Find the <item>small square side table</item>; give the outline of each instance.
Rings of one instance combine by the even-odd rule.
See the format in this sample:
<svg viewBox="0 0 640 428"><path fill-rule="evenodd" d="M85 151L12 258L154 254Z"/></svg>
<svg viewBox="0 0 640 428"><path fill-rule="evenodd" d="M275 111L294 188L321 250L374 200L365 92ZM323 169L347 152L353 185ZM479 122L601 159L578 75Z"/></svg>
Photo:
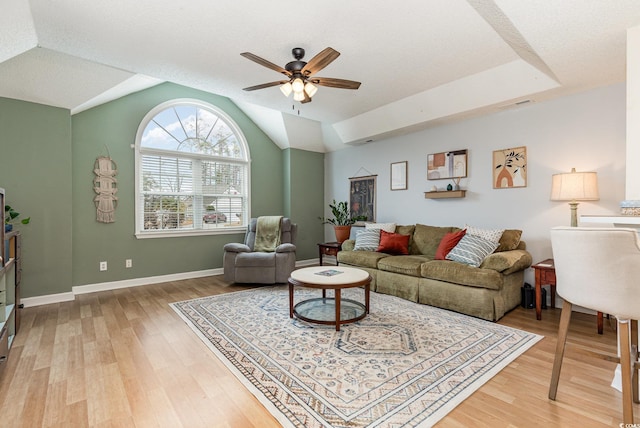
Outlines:
<svg viewBox="0 0 640 428"><path fill-rule="evenodd" d="M319 260L320 266L323 266L323 256L326 255L336 257L336 265L338 265L337 256L338 253L341 249L341 243L335 242L329 242L325 243L318 243L319 255Z"/></svg>
<svg viewBox="0 0 640 428"><path fill-rule="evenodd" d="M531 266L535 271L536 319L541 321L541 304L542 294L541 287L544 285L550 285L551 297L550 307L555 309L556 289L556 282L555 265L553 259L546 259L532 266ZM603 312L597 312L597 326L598 334L603 334Z"/></svg>

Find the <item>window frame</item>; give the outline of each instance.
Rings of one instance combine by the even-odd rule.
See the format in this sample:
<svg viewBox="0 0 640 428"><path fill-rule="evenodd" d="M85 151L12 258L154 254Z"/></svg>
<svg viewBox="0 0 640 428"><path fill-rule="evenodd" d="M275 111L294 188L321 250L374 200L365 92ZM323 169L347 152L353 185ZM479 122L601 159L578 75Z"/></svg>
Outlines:
<svg viewBox="0 0 640 428"><path fill-rule="evenodd" d="M136 133L135 142L133 146L135 155L134 166L135 172L134 176L135 196L135 235L137 239L175 237L221 235L245 232L251 217L251 161L249 147L245 135L235 121L225 112L221 108L201 100L188 98L180 98L166 101L152 108L143 118ZM180 158L194 158L206 160L218 160L224 163L246 165L246 216L240 225L208 229L164 229L144 230L143 219L144 203L141 197L141 174L142 148L141 143L144 132L147 126L158 114L167 109L176 106L191 106L208 110L219 117L232 131L241 147L244 158L235 158L208 156L203 156L186 152L181 154ZM166 154L171 152L146 147L145 153L161 153Z"/></svg>

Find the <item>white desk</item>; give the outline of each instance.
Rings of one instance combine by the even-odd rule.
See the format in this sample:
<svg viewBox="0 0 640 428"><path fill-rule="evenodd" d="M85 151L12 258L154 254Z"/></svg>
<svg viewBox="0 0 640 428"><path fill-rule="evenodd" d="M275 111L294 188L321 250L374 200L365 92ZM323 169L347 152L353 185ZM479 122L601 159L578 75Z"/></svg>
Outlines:
<svg viewBox="0 0 640 428"><path fill-rule="evenodd" d="M591 223L608 224L612 224L616 227L627 227L640 228L640 216L621 216L623 215L615 216L593 215L580 215L580 223Z"/></svg>

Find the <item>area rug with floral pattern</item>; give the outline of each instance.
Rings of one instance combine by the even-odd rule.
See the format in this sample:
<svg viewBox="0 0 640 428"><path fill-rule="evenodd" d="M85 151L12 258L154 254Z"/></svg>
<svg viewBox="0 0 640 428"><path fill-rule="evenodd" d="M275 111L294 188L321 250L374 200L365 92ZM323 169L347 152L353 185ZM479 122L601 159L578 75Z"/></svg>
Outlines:
<svg viewBox="0 0 640 428"><path fill-rule="evenodd" d="M289 318L288 286L271 286L230 293L171 304L174 309L203 341L285 427L424 427L433 425L498 372L542 338L534 334L456 313L372 292L369 314L360 321L342 326L339 332L332 326L313 324ZM296 288L295 301L319 297L320 290ZM362 289L342 290L342 298L363 302Z"/></svg>

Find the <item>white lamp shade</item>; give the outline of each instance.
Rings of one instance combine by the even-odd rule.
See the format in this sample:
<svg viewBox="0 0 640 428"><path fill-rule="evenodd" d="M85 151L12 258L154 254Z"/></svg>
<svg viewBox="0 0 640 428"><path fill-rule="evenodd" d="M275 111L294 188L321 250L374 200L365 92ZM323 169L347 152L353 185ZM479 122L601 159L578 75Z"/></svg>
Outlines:
<svg viewBox="0 0 640 428"><path fill-rule="evenodd" d="M292 84L292 88L294 92L302 92L304 89L304 83L301 78L297 78L293 80Z"/></svg>
<svg viewBox="0 0 640 428"><path fill-rule="evenodd" d="M292 85L290 82L286 82L286 83L280 86L280 89L283 94L287 97L290 95L293 89L292 90Z"/></svg>
<svg viewBox="0 0 640 428"><path fill-rule="evenodd" d="M574 167L570 173L553 174L552 179L551 201L586 201L599 200L599 195L597 183L597 172L576 172Z"/></svg>
<svg viewBox="0 0 640 428"><path fill-rule="evenodd" d="M304 92L294 92L294 97L293 97L295 101L303 101L305 98Z"/></svg>
<svg viewBox="0 0 640 428"><path fill-rule="evenodd" d="M318 89L316 86L309 82L307 82L304 87L304 90L310 98L314 96Z"/></svg>

